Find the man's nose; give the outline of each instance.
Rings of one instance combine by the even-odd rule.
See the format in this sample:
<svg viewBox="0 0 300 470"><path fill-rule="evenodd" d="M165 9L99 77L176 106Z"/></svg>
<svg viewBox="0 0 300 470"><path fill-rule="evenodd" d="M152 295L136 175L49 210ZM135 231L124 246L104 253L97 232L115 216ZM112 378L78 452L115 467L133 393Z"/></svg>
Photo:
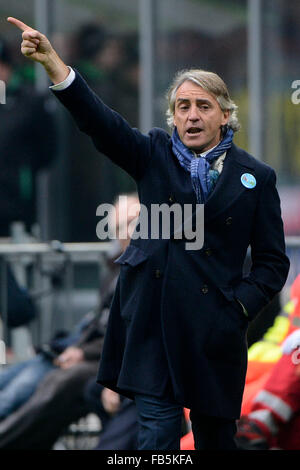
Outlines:
<svg viewBox="0 0 300 470"><path fill-rule="evenodd" d="M196 106L191 106L189 112L189 117L188 115L189 120L194 121L198 121L199 119L199 114L198 110Z"/></svg>

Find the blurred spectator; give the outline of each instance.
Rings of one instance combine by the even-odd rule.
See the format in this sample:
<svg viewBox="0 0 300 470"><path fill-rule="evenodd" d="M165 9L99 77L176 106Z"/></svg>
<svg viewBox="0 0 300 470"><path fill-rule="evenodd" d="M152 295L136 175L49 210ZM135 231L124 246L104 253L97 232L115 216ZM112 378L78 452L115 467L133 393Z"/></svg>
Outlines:
<svg viewBox="0 0 300 470"><path fill-rule="evenodd" d="M0 139L0 237L9 236L9 226L14 221L23 221L26 225L27 231L36 220L36 200L37 196L35 186L37 172L43 168L47 167L54 158L56 137L54 118L55 104L51 98L42 96L35 91L30 83L14 70L10 50L4 39L0 38L0 79L6 83L6 104L0 105L0 120L1 124ZM32 138L33 130L35 135L40 137Z"/></svg>
<svg viewBox="0 0 300 470"><path fill-rule="evenodd" d="M300 371L299 367L300 361L300 331L299 327L300 315L300 275L298 275L293 282L290 289L290 299L276 318L272 327L268 330L260 341L252 345L248 352L248 368L242 406L241 418L238 424L236 439L238 446L242 449L247 449L251 450L277 448L288 450L299 450L300 420Z"/></svg>
<svg viewBox="0 0 300 470"><path fill-rule="evenodd" d="M128 213L124 215L124 206L116 203L116 220L112 220L118 227L117 235L121 233L126 235L118 244L119 248L116 254L115 244L112 255L108 260L108 273L102 288L105 294L101 303L98 314L85 327L62 344L67 348L61 351L62 341L58 338L40 352L40 357L44 356L49 357L52 370L46 371L42 359L30 363L29 367L35 366L43 379L30 399L0 423L0 448L28 448L42 449L51 448L65 427L75 420L87 414L91 409L84 397L84 389L89 379L95 380L108 318L110 306L114 292L119 268L113 261L125 248L129 242L131 234L124 223L130 224L137 216L139 209L138 197L134 194L127 198ZM36 387L40 380L34 377ZM134 207L134 214L128 212Z"/></svg>
<svg viewBox="0 0 300 470"><path fill-rule="evenodd" d="M38 354L33 358L23 362L17 363L0 370L0 422L26 402L34 392L41 379L54 367L51 361L41 354Z"/></svg>
<svg viewBox="0 0 300 470"><path fill-rule="evenodd" d="M113 75L118 71L121 73L124 53L123 42L116 37L110 37L108 33L103 26L97 23L88 23L83 25L76 35L74 45L77 52L77 57L74 57L75 65L86 76L91 80L93 86L103 86L107 85L108 88L112 89L109 79L118 79ZM107 98L113 100L113 94Z"/></svg>
<svg viewBox="0 0 300 470"><path fill-rule="evenodd" d="M70 346L75 344L80 338L80 336L91 321L90 314L87 314L75 327L71 334L67 335L59 332L52 340L50 344L46 344L37 349L37 354L31 359L12 365L0 370L0 421L8 416L26 402L34 392L41 381L49 371L55 368L54 359Z"/></svg>
<svg viewBox="0 0 300 470"><path fill-rule="evenodd" d="M236 438L237 445L240 449L249 450L275 449L290 450L300 450L300 333L299 329L288 336L282 346L283 354L281 358L274 367L269 377L264 385L253 399L250 413L247 415L243 415L238 423Z"/></svg>
<svg viewBox="0 0 300 470"><path fill-rule="evenodd" d="M105 103L114 109L118 109L134 128L138 125L138 82L136 81L138 64L138 46L137 38L123 35L113 35L100 24L94 22L83 24L74 37L73 56L70 62L89 82L95 92L105 96ZM94 225L89 222L94 219L96 225L96 207L103 202L112 202L117 194L136 190L136 184L131 178L105 157L98 152L86 135L77 132L75 124L71 118L68 122L69 135L68 142L70 169L70 191L72 195L72 204L70 208L70 233L68 241L97 241ZM90 164L86 164L86 155ZM81 191L77 191L80 185Z"/></svg>
<svg viewBox="0 0 300 470"><path fill-rule="evenodd" d="M100 419L102 427L100 435L100 440L95 450L137 450L137 445L138 425L136 407L134 401L119 395L115 392L100 385L95 382L95 377L88 382L84 393L85 399L91 411L97 414Z"/></svg>

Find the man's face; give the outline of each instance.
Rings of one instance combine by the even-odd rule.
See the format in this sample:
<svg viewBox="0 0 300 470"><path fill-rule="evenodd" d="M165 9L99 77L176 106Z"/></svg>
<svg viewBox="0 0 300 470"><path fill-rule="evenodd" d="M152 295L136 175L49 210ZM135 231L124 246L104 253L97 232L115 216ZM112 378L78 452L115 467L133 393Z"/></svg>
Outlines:
<svg viewBox="0 0 300 470"><path fill-rule="evenodd" d="M227 123L229 118L229 111L222 111L218 102L215 97L193 82L189 81L185 81L177 90L176 95L174 117L174 124L177 128L178 133L181 140L187 147L199 153L201 153L213 147L219 143L221 136L221 127Z"/></svg>

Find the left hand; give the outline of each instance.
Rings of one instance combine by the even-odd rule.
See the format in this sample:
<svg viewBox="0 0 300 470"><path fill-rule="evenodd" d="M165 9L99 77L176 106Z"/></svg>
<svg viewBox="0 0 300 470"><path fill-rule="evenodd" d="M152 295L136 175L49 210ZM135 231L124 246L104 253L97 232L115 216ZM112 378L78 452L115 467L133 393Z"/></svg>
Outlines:
<svg viewBox="0 0 300 470"><path fill-rule="evenodd" d="M72 347L69 347L61 354L55 359L54 364L58 366L62 369L66 369L70 368L79 363L83 361L84 357L84 353L83 353L82 349L75 347L70 346Z"/></svg>
<svg viewBox="0 0 300 470"><path fill-rule="evenodd" d="M104 408L108 413L113 414L117 412L120 406L120 395L117 393L107 388L104 388L102 392L101 397L102 404Z"/></svg>

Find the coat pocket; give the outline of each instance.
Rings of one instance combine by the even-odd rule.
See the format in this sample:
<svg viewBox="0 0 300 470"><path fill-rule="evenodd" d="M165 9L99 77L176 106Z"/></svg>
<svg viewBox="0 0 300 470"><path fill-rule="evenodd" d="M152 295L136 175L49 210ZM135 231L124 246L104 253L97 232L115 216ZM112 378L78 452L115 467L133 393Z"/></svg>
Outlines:
<svg viewBox="0 0 300 470"><path fill-rule="evenodd" d="M207 357L212 360L216 360L221 363L226 363L234 365L239 365L244 364L247 356L247 349L246 334L248 322L247 318L243 312L235 297L234 290L230 285L225 286L218 286L218 290L222 299L219 309L213 317L214 321L207 336L207 343L205 347Z"/></svg>
<svg viewBox="0 0 300 470"><path fill-rule="evenodd" d="M227 300L230 302L234 300L235 300L234 292L232 287L230 286L218 286L220 290Z"/></svg>
<svg viewBox="0 0 300 470"><path fill-rule="evenodd" d="M219 286L219 290L221 291L223 295L229 303L231 309L238 313L243 322L242 323L243 325L248 323L248 319L244 312L243 311L242 305L240 305L235 295L234 290L231 286Z"/></svg>
<svg viewBox="0 0 300 470"><path fill-rule="evenodd" d="M134 245L129 245L121 256L113 262L118 264L125 265L129 265L133 267L138 265L147 260L149 255L142 250L138 247Z"/></svg>
<svg viewBox="0 0 300 470"><path fill-rule="evenodd" d="M136 313L142 309L141 302L144 301L142 297L143 286L145 285L147 279L146 274L145 263L147 260L149 255L135 245L129 245L121 256L114 261L116 263L121 265L120 274L120 314L128 327L133 317Z"/></svg>

